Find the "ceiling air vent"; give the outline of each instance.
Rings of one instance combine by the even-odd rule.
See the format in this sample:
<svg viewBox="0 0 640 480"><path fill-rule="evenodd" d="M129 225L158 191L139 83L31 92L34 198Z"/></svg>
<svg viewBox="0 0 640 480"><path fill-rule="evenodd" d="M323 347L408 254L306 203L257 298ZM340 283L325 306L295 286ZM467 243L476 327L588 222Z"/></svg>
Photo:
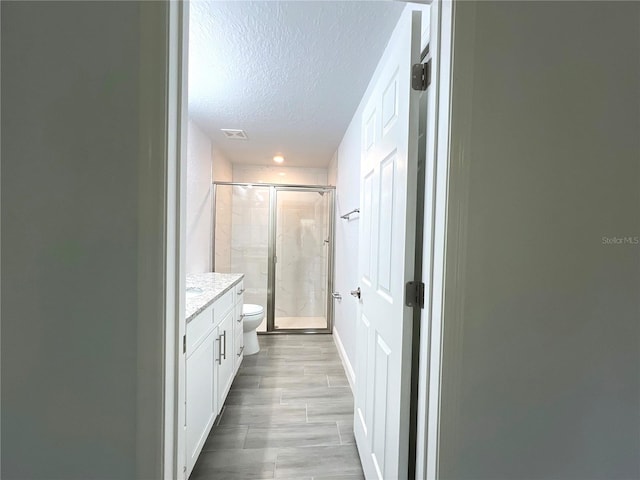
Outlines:
<svg viewBox="0 0 640 480"><path fill-rule="evenodd" d="M245 131L244 130L234 129L221 129L226 138L236 140L248 140L248 138Z"/></svg>

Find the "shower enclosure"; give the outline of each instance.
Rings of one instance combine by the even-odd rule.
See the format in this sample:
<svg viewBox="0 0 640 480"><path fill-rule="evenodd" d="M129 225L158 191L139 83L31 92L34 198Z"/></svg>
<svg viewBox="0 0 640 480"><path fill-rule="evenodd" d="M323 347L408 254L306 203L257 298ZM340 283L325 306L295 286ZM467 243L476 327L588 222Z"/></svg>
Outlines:
<svg viewBox="0 0 640 480"><path fill-rule="evenodd" d="M265 306L265 320L257 331L271 333L277 332L320 333L330 332L332 325L332 288L334 187L215 182L214 187L213 249L214 271L244 273L245 302Z"/></svg>

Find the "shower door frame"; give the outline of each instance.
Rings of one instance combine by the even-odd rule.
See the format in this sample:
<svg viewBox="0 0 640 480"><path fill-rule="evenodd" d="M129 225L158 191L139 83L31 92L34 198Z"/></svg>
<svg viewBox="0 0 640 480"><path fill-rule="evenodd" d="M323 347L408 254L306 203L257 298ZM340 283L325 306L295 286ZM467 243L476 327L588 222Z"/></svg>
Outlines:
<svg viewBox="0 0 640 480"><path fill-rule="evenodd" d="M281 334L305 334L332 333L334 311L332 294L333 290L335 230L335 186L317 185L282 184L250 182L227 182L217 181L212 184L213 191L212 200L212 270L215 271L215 239L216 205L217 186L264 187L269 187L268 250L267 257L268 261L267 282L267 304L266 308L267 326L266 332L257 332L262 335ZM329 242L327 256L326 312L326 318L327 324L326 328L276 328L275 321L275 310L276 250L277 222L277 200L276 196L278 191L318 192L330 193L328 209L328 236Z"/></svg>

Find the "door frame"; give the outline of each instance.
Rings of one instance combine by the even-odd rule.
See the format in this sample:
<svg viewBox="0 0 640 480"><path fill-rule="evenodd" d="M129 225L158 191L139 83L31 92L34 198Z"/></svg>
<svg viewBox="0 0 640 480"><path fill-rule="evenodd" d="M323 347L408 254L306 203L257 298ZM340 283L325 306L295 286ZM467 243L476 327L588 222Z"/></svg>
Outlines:
<svg viewBox="0 0 640 480"><path fill-rule="evenodd" d="M462 135L458 144L451 143L452 118L454 103L452 96L453 82L462 83L469 92L473 82L469 52L473 52L473 22L456 25L456 3L449 1L431 3L430 42L432 57L432 81L428 98L426 172L428 180L425 187L425 219L423 276L425 283L425 307L421 314L418 402L416 456L416 478L434 480L438 478L440 458L447 453L441 442L441 398L444 390L455 392L447 397L456 402L455 386L459 380L457 347L461 341L460 322L456 321L462 311L464 284L462 275L459 269L466 251L465 234L469 166L465 149L468 139ZM471 106L466 95L455 99L458 124L467 122L471 115ZM454 33L464 31L462 50L456 37L455 64L466 68L456 68L457 78L453 78L454 64ZM446 363L449 374L448 385L444 385L442 371Z"/></svg>
<svg viewBox="0 0 640 480"><path fill-rule="evenodd" d="M185 434L185 355L182 348L182 340L186 330L185 313L186 277L186 173L188 114L187 80L188 74L189 1L167 2L168 17L165 24L167 68L166 105L167 118L165 123L167 151L163 173L162 184L165 194L165 201L162 205L164 240L163 264L164 270L164 286L162 293L164 307L163 358L163 412L161 429L163 442L160 478L184 480L186 467ZM149 343L159 341L154 337L138 340ZM140 376L148 376L149 372L141 369ZM158 215L158 206L153 204L154 215ZM141 410L148 409L149 405L141 404ZM140 438L140 443L148 442L148 438ZM152 215L148 210L145 215Z"/></svg>
<svg viewBox="0 0 640 480"><path fill-rule="evenodd" d="M184 357L181 352L181 339L185 329L184 317L186 214L186 157L189 8L188 1L168 2L168 18L154 19L166 28L166 49L162 49L167 64L166 115L167 152L162 166L155 166L163 174L160 183L165 194L159 226L164 235L164 247L162 257L164 280L162 299L164 307L162 351L162 411L154 430L161 432L162 450L159 468L163 479L184 479L183 467L186 463L184 447ZM438 474L440 418L441 374L443 360L445 252L450 263L458 253L447 251L447 225L454 221L449 206L449 168L453 154L450 143L451 95L453 57L454 3L449 1L416 3L431 3L431 20L430 43L433 54L432 79L428 103L427 128L427 171L434 174L433 185L427 185L426 198L433 198L432 224L425 227L425 239L431 238L428 254L432 260L429 271L423 271L423 278L428 274L425 308L421 313L422 334L420 340L420 374L425 381L418 391L418 401L427 406L422 414L418 413L416 478L436 479ZM149 371L139 373L139 385L145 395L153 392L146 388ZM141 214L158 215L159 206L148 204L140 209ZM157 339L139 339L139 344L153 344L157 350ZM138 430L149 432L149 418L138 420L146 423ZM141 183L140 192L141 198L148 193ZM331 223L333 244L335 211L332 207L334 218ZM148 45L149 52L157 51L157 45ZM149 407L139 402L138 411ZM147 437L139 439L138 444L149 441ZM334 267L332 254L330 265L332 272Z"/></svg>

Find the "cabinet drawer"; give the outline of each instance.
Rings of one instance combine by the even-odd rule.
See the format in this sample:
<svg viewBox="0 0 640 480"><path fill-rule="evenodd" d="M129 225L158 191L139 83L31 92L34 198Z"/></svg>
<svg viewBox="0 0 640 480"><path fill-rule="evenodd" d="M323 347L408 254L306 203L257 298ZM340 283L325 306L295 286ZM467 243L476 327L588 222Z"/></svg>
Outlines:
<svg viewBox="0 0 640 480"><path fill-rule="evenodd" d="M189 322L186 326L186 350L187 356L190 356L196 346L197 347L213 328L213 306L209 306Z"/></svg>
<svg viewBox="0 0 640 480"><path fill-rule="evenodd" d="M221 297L213 303L214 310L214 324L218 324L219 322L223 320L229 311L234 305L234 289L232 288Z"/></svg>

